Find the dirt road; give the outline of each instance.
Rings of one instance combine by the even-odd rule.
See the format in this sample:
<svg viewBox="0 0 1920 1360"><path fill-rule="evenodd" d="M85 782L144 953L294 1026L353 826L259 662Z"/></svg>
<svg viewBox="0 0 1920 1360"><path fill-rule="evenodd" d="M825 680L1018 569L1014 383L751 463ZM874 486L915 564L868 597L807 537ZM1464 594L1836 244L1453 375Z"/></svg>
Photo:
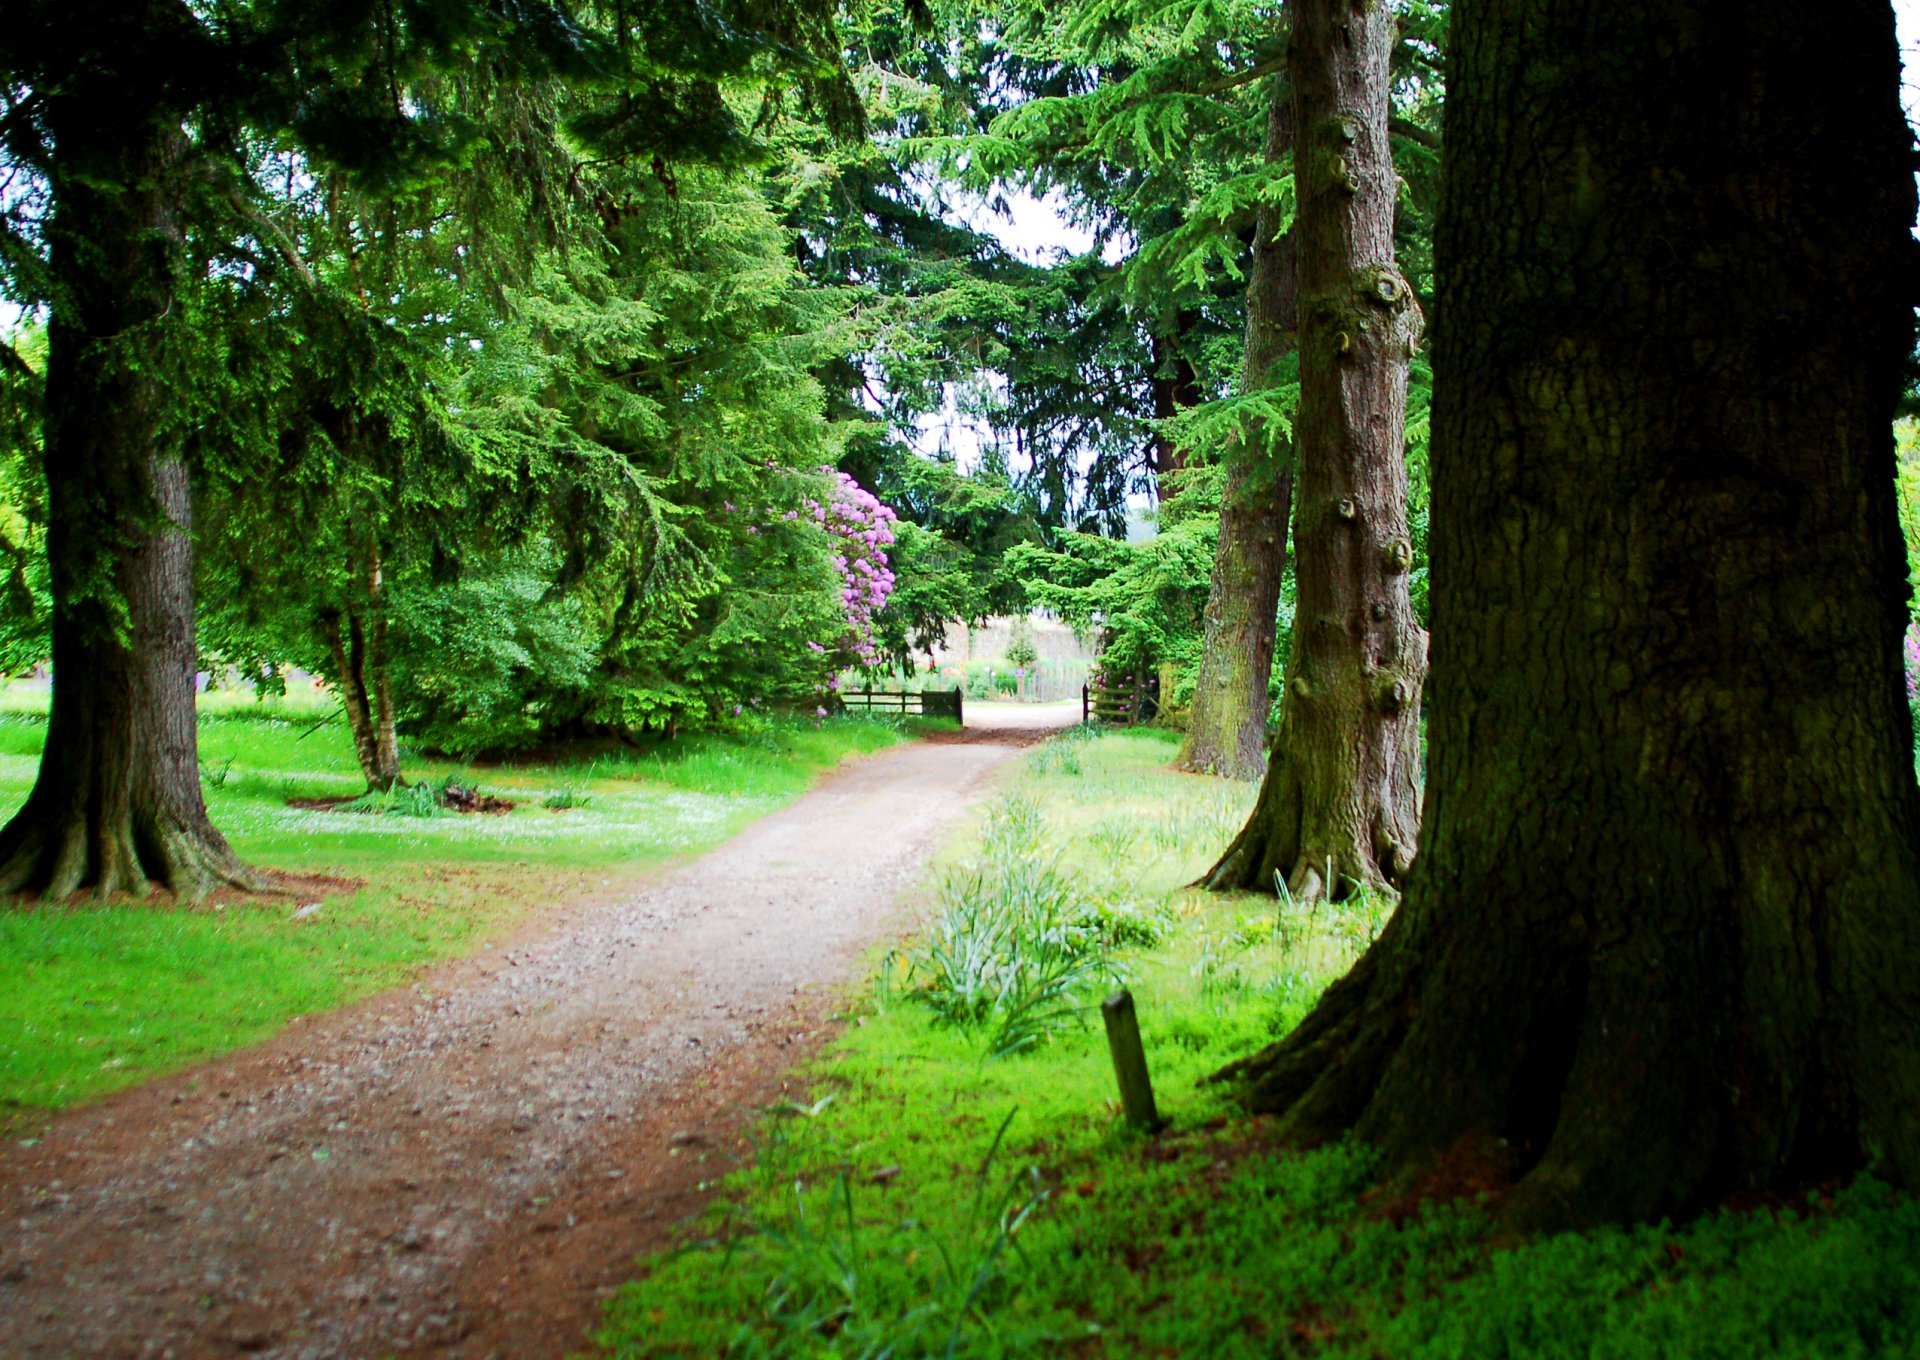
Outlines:
<svg viewBox="0 0 1920 1360"><path fill-rule="evenodd" d="M557 1357L583 1344L601 1298L702 1201L702 1184L725 1169L747 1111L778 1098L783 1076L826 1023L834 983L849 977L862 951L900 925L936 840L1011 753L1079 714L1077 706L970 707L965 737L896 748L845 766L792 806L623 901L574 905L515 938L351 1009L298 1023L274 1041L61 1117L37 1146L0 1148L0 1357L267 1356L290 1360L355 1360L393 1353L467 1357Z"/></svg>

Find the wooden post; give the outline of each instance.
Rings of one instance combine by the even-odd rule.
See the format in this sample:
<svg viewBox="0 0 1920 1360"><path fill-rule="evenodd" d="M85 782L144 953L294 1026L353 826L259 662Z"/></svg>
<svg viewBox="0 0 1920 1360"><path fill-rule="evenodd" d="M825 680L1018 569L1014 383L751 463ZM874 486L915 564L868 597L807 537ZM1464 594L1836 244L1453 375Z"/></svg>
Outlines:
<svg viewBox="0 0 1920 1360"><path fill-rule="evenodd" d="M1129 990L1124 988L1109 995L1102 1003L1102 1011L1126 1119L1139 1131L1151 1133L1162 1127L1151 1085L1133 999Z"/></svg>
<svg viewBox="0 0 1920 1360"><path fill-rule="evenodd" d="M1089 684L1083 683L1082 690L1083 712L1083 724L1090 720L1091 712L1091 688Z"/></svg>

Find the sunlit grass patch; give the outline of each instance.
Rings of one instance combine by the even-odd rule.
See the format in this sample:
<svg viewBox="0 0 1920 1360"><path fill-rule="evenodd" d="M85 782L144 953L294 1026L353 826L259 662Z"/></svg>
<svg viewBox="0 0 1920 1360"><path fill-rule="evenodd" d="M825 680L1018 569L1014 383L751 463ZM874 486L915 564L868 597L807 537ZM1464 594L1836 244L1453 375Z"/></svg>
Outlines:
<svg viewBox="0 0 1920 1360"><path fill-rule="evenodd" d="M520 912L501 881L476 883L468 873L417 872L405 886L383 885L307 898L253 901L194 911L127 905L50 906L0 911L0 1082L0 1111L50 1110L272 1035L293 1015L326 1009L394 983L422 961L456 952Z"/></svg>
<svg viewBox="0 0 1920 1360"><path fill-rule="evenodd" d="M271 1035L294 1015L327 1009L404 980L424 965L469 949L517 920L585 892L607 890L669 861L704 851L800 793L841 758L894 744L908 734L900 723L861 718L772 720L748 740L705 734L622 757L480 767L408 755L406 774L420 786L457 782L515 803L511 812L416 817L292 804L359 795L365 788L345 725L299 696L246 706L229 691L203 696L200 729L204 789L213 819L248 863L293 874L365 881L365 888L332 892L298 917L301 902L277 898L184 910L167 902L0 906L0 1128L28 1123L42 1113ZM0 801L16 807L32 785L46 720L14 686L0 712Z"/></svg>
<svg viewBox="0 0 1920 1360"><path fill-rule="evenodd" d="M605 1353L626 1357L1249 1357L1302 1356L1468 1360L1909 1356L1920 1329L1920 1203L1866 1180L1827 1203L1495 1247L1484 1210L1472 1200L1433 1208L1371 1198L1372 1156L1350 1144L1304 1154L1279 1146L1270 1122L1241 1116L1210 1074L1290 1030L1383 926L1392 904L1375 898L1305 909L1272 898L1187 891L1248 815L1253 788L1171 772L1172 740L1134 732L1052 742L1025 762L1002 804L984 809L936 865L930 939L965 928L938 899L942 876L967 872L1023 838L1050 883L1037 914L1069 919L1088 901L1133 903L1149 923L1134 943L1102 953L1133 989L1167 1132L1151 1140L1130 1132L1117 1114L1113 1072L1097 1017L1056 1025L1014 1050L917 994L907 960L926 940L891 955L851 1026L808 1074L813 1087L755 1129L720 1197L680 1250L653 1260L612 1302L600 1340ZM990 921L979 976L1001 977L1021 940ZM1012 909L1024 888L995 905L979 884L980 910Z"/></svg>

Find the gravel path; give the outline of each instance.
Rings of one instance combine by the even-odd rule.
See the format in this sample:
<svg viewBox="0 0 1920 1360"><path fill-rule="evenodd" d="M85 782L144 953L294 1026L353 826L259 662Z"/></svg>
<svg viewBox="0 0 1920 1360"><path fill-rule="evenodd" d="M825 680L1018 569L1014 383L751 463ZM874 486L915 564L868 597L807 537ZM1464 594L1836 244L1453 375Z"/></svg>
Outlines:
<svg viewBox="0 0 1920 1360"><path fill-rule="evenodd" d="M1018 747L1079 716L1074 706L970 706L965 737L902 746L849 764L793 805L625 900L565 907L538 927L365 1004L296 1024L274 1041L60 1117L37 1146L0 1148L0 1357L260 1356L327 1360L389 1355L558 1357L582 1345L603 1297L704 1198L705 1181L728 1165L747 1111L778 1098L786 1073L826 1025L833 982L847 979L862 951L895 929L940 834Z"/></svg>

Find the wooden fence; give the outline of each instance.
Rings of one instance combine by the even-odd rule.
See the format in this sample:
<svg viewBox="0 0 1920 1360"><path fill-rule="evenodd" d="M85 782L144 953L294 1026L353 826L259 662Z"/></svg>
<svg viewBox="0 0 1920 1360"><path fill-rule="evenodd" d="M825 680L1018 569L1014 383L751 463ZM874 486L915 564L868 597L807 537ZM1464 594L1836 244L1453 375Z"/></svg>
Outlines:
<svg viewBox="0 0 1920 1360"><path fill-rule="evenodd" d="M1108 725L1125 726L1149 720L1158 714L1159 702L1159 679L1158 675L1109 677L1096 672L1082 690L1083 721L1096 721Z"/></svg>
<svg viewBox="0 0 1920 1360"><path fill-rule="evenodd" d="M841 697L847 708L861 708L872 711L952 717L956 722L963 722L963 693L957 688L952 690L936 690L916 692L871 691L842 691Z"/></svg>

